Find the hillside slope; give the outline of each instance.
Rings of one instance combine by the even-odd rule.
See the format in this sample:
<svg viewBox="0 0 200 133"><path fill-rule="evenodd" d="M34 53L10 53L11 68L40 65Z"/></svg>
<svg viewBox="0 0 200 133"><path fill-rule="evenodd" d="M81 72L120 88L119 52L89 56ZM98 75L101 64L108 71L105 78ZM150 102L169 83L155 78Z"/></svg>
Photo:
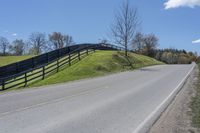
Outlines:
<svg viewBox="0 0 200 133"><path fill-rule="evenodd" d="M152 65L164 64L162 63L149 57L144 56L142 55L138 55L133 53L129 53L129 57L128 59L124 57L123 53L122 53L115 51L98 51L84 58L79 62L69 67L60 71L60 72L45 78L44 80L38 81L30 85L29 86L29 87L46 85L60 83L87 78L95 77L97 76L101 76L113 73L120 72L128 70L133 70L142 67Z"/></svg>

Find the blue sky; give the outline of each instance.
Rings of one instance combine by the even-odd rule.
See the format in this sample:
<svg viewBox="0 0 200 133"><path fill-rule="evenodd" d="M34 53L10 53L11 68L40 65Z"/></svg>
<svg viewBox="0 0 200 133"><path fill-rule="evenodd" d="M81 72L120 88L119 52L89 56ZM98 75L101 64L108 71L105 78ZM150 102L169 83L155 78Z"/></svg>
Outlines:
<svg viewBox="0 0 200 133"><path fill-rule="evenodd" d="M27 39L31 32L45 32L47 35L52 32L57 31L72 35L76 43L93 42L98 42L100 39L105 38L109 39L109 27L112 23L114 14L123 0L0 0L0 36L3 36L7 38L11 41L18 38ZM142 23L140 31L146 34L153 33L160 38L159 48L172 48L185 49L189 51L196 51L200 54L200 31L200 0L131 0L131 5L137 7L139 11L139 16Z"/></svg>

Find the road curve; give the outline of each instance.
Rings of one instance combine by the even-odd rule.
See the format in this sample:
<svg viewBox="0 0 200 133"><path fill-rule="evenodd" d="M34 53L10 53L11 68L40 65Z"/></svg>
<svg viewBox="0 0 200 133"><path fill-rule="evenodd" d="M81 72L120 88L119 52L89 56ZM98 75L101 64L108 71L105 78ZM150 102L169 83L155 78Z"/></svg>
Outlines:
<svg viewBox="0 0 200 133"><path fill-rule="evenodd" d="M146 132L151 125L174 97L195 65L194 63L190 65L161 65L148 67L134 71L121 73L93 79L82 80L69 83L37 88L29 89L21 91L14 91L2 94L0 94L0 132L3 133L127 133Z"/></svg>

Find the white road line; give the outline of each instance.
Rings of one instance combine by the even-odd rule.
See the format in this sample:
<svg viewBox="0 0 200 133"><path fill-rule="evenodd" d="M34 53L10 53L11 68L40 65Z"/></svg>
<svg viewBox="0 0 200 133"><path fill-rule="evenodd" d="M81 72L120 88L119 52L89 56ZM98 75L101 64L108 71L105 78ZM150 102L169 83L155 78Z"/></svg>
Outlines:
<svg viewBox="0 0 200 133"><path fill-rule="evenodd" d="M139 124L139 126L131 133L140 133L147 132L149 130L150 126L152 126L154 122L155 122L157 118L153 118L156 117L154 116L159 117L161 114L168 106L171 102L175 96L173 95L176 95L182 87L189 76L193 70L194 70L195 66L196 65L192 64L193 65L189 72L187 74L183 79L178 85L170 94L155 110L143 121ZM152 119L156 119L154 120L151 122ZM158 114L156 113L160 113ZM157 114L157 116L155 115Z"/></svg>

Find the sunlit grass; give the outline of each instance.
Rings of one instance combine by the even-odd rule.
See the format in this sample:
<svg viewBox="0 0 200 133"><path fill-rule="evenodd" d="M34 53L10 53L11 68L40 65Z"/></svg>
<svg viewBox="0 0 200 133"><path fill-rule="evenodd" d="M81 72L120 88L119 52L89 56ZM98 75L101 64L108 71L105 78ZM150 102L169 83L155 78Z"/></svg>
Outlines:
<svg viewBox="0 0 200 133"><path fill-rule="evenodd" d="M33 57L31 55L27 55L25 56L0 56L0 66L3 66L13 63L23 60Z"/></svg>

